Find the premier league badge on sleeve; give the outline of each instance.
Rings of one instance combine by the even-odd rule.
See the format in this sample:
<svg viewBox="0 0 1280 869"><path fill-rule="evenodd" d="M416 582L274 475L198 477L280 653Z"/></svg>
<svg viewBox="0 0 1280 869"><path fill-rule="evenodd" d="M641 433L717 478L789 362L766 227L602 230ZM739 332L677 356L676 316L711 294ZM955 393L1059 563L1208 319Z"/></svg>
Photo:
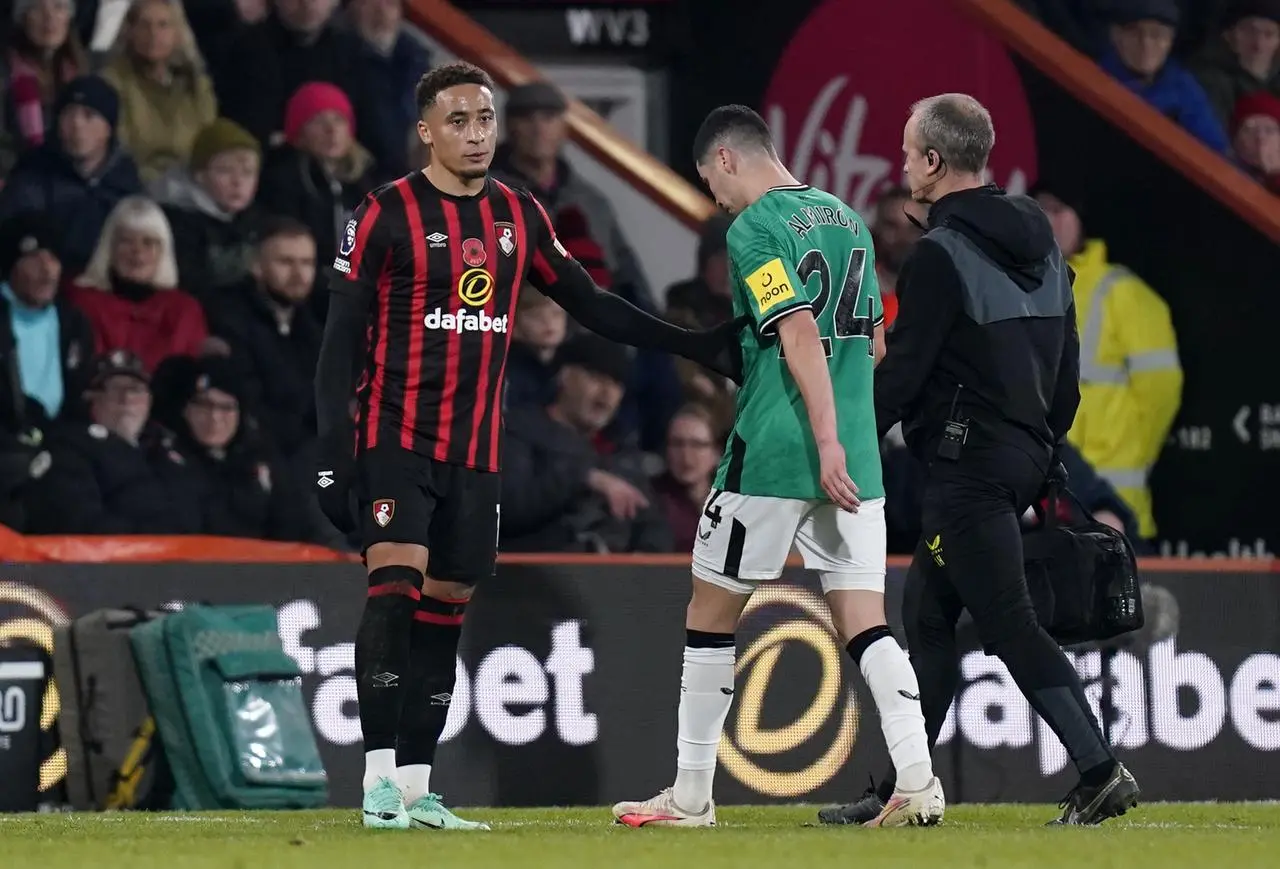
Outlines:
<svg viewBox="0 0 1280 869"><path fill-rule="evenodd" d="M339 250L340 257L349 257L354 250L356 242L357 226L357 222L354 218L347 222Z"/></svg>

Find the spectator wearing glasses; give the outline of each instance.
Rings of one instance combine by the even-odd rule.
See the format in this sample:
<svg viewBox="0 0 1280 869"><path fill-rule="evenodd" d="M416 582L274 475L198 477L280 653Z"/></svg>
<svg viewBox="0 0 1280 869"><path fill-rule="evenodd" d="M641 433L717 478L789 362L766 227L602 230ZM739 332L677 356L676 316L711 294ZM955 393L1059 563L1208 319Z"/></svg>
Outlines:
<svg viewBox="0 0 1280 869"><path fill-rule="evenodd" d="M670 422L665 450L666 470L652 479L651 486L671 532L674 552L691 552L703 506L710 492L712 480L721 456L723 443L715 437L711 414L701 406L689 405L679 411Z"/></svg>
<svg viewBox="0 0 1280 869"><path fill-rule="evenodd" d="M208 336L205 315L195 299L177 288L177 272L171 229L160 207L146 197L136 196L123 199L108 219L88 267L68 292L70 301L86 313L92 325L99 353L122 348L139 356L145 369L152 370L168 356L203 352Z"/></svg>
<svg viewBox="0 0 1280 869"><path fill-rule="evenodd" d="M190 497L200 506L200 533L219 536L287 541L324 542L326 533L313 521L314 512L307 508L308 500L293 478L285 473L259 438L253 419L241 411L240 383L229 361L220 357L177 357L169 358L156 375L157 415L176 435L175 446L189 470Z"/></svg>
<svg viewBox="0 0 1280 869"><path fill-rule="evenodd" d="M151 396L148 374L138 356L119 349L97 358L84 399L88 422L69 422L53 429L49 436L51 464L38 485L30 487L27 498L28 530L32 533L69 534L170 534L199 532L197 503L186 495L184 461L174 450L171 436L151 423Z"/></svg>

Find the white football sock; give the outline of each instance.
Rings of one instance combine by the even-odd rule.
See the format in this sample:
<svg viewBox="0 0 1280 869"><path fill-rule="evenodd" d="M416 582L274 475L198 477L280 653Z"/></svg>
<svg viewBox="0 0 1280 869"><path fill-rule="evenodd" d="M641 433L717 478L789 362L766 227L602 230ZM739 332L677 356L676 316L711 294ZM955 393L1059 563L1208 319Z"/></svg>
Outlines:
<svg viewBox="0 0 1280 869"><path fill-rule="evenodd" d="M677 806L694 814L703 811L711 801L718 748L725 720L733 700L735 648L699 648L685 647L681 694L678 713L678 769L673 795Z"/></svg>
<svg viewBox="0 0 1280 869"><path fill-rule="evenodd" d="M430 793L429 784L432 766L427 764L410 764L412 765L401 766L396 769L395 779L403 794L405 803L409 805Z"/></svg>
<svg viewBox="0 0 1280 869"><path fill-rule="evenodd" d="M395 749L380 749L365 752L365 770L363 778L363 789L367 792L375 786L380 778L386 778L396 781Z"/></svg>
<svg viewBox="0 0 1280 869"><path fill-rule="evenodd" d="M897 773L897 789L904 791L917 791L926 787L933 776L933 772L916 676L907 655L892 637L884 637L871 644L863 654L859 663L861 671L873 695L880 717L883 734Z"/></svg>

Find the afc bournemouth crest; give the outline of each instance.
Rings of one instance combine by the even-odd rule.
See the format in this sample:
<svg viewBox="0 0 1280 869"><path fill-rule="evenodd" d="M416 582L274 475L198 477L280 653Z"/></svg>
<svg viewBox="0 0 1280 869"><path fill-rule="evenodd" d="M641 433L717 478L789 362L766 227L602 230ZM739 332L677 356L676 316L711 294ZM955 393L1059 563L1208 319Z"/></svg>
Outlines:
<svg viewBox="0 0 1280 869"><path fill-rule="evenodd" d="M513 223L507 222L497 222L494 225L498 246L504 256L510 256L514 251L516 247L515 232L515 227Z"/></svg>
<svg viewBox="0 0 1280 869"><path fill-rule="evenodd" d="M388 526L393 517L395 508L395 501L392 499L381 499L373 502L373 516L375 521L379 526L384 528Z"/></svg>
<svg viewBox="0 0 1280 869"><path fill-rule="evenodd" d="M478 267L485 263L487 256L483 243L479 238L466 238L462 245L462 257L467 266Z"/></svg>

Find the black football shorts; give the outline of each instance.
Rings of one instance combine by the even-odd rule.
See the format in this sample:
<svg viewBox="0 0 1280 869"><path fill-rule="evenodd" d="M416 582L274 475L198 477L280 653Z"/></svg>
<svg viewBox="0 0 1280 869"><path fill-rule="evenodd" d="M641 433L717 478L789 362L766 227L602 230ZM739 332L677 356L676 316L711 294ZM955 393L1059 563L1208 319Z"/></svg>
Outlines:
<svg viewBox="0 0 1280 869"><path fill-rule="evenodd" d="M471 585L493 574L496 562L500 514L500 475L437 461L397 447L377 447L358 456L356 489L362 536L362 551L379 542L414 543L429 549L428 578Z"/></svg>

